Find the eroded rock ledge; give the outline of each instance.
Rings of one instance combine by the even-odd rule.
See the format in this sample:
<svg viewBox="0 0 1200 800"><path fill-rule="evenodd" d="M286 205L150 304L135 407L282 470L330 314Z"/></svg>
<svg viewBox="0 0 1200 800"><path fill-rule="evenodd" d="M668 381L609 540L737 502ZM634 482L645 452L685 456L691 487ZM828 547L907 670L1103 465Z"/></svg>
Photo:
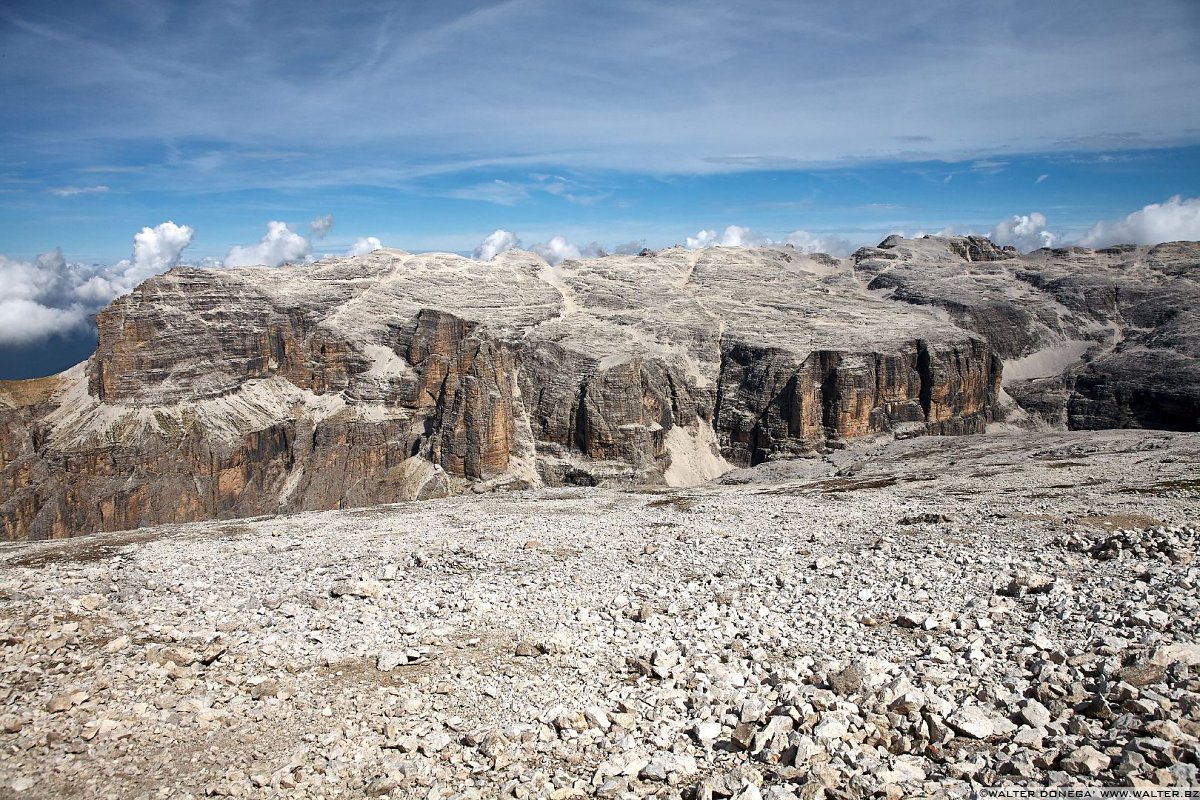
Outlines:
<svg viewBox="0 0 1200 800"><path fill-rule="evenodd" d="M513 251L485 264L446 254L412 255L394 250L282 269L178 270L151 279L98 315L99 347L90 360L53 378L0 385L0 514L7 539L56 537L160 523L358 506L498 487L645 482L688 486L731 468L821 451L849 438L882 431L906 435L979 433L1000 414L1002 357L1013 363L1078 336L1108 353L1080 370L1061 400L1079 420L1099 422L1131 412L1104 361L1124 357L1104 331L1104 309L1088 318L1098 288L1058 289L1081 254L1017 256L974 239L891 240L844 261L781 250L674 250L549 266L532 254ZM1002 302L968 283L1010 279L1072 313L1068 319L1008 298L1037 319L1018 331ZM1194 247L1171 254L1172 287L1194 286ZM1161 306L1154 317L1179 340L1190 334ZM1184 348L1162 352L1178 360L1196 356ZM1150 264L1144 248L1125 254Z"/></svg>

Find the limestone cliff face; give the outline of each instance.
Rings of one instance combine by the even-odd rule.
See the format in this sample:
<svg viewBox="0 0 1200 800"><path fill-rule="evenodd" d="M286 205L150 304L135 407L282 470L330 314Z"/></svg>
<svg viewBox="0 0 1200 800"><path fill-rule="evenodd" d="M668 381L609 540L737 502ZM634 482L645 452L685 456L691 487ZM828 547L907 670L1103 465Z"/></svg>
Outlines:
<svg viewBox="0 0 1200 800"><path fill-rule="evenodd" d="M1124 245L1096 250L1081 248L1042 249L1021 257L982 238L907 240L891 236L875 248L862 248L852 256L855 274L880 297L938 309L957 326L978 333L1004 361L1004 392L1029 414L1074 429L1139 427L1192 431L1200 429L1200 242L1173 242L1152 247Z"/></svg>
<svg viewBox="0 0 1200 800"><path fill-rule="evenodd" d="M680 484L713 478L728 467L814 453L852 437L891 431L897 435L978 433L997 415L1002 363L988 339L919 306L878 297L846 262L784 250L671 250L643 257L611 257L550 267L531 253L509 252L486 264L444 254L412 255L394 250L276 270L178 270L153 278L99 314L99 349L90 361L44 381L0 384L0 513L6 539L54 537L152 524L367 505L507 486L647 482Z"/></svg>
<svg viewBox="0 0 1200 800"><path fill-rule="evenodd" d="M400 340L401 351L419 376L415 404L417 411L431 422L434 434L429 443L429 458L452 474L475 479L503 473L508 467L515 438L514 373L511 353L489 337L477 325L447 313L423 309L418 314L411 332Z"/></svg>
<svg viewBox="0 0 1200 800"><path fill-rule="evenodd" d="M900 345L894 353L858 353L829 350L815 351L795 366L771 354L744 347L731 348L725 355L719 399L718 429L729 433L729 460L740 465L753 465L779 455L799 455L817 450L831 441L889 431L908 430L947 435L981 433L994 417L1001 374L999 362L979 339L944 344L918 340Z"/></svg>

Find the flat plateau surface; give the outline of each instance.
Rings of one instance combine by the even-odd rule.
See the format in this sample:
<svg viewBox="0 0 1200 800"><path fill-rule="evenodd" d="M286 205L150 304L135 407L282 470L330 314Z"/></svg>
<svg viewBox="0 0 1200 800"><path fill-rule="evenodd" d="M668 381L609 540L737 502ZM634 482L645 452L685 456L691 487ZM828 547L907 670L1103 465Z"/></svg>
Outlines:
<svg viewBox="0 0 1200 800"><path fill-rule="evenodd" d="M344 797L968 797L977 784L1195 785L1200 728L1200 567L1194 557L1200 518L1200 435L1143 431L1012 434L858 443L829 456L730 472L720 482L686 489L547 489L341 511L175 526L0 547L0 795L27 798Z"/></svg>

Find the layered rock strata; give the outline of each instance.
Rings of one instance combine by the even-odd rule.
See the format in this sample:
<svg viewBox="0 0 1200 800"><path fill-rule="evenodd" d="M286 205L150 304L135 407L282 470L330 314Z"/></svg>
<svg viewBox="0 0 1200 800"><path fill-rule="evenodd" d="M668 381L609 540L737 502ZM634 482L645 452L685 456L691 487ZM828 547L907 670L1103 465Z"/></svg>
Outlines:
<svg viewBox="0 0 1200 800"><path fill-rule="evenodd" d="M995 353L1004 359L1005 392L1030 413L1053 424L1079 429L1134 427L1186 431L1200 430L1200 242L1172 242L1151 247L1124 245L1097 250L1083 248L1041 249L1022 257L981 237L905 239L891 236L876 248L862 248L852 256L854 273L878 296L937 309L950 321L985 338Z"/></svg>
<svg viewBox="0 0 1200 800"><path fill-rule="evenodd" d="M177 270L150 280L99 314L99 347L89 361L50 379L0 384L0 514L6 539L55 537L158 523L357 506L508 486L634 483L693 484L735 467L815 453L858 435L977 434L1002 412L1073 428L1130 427L1200 429L1200 243L1038 251L1024 256L979 237L889 239L844 261L779 249L670 250L549 266L535 255L513 251L485 264L450 255L386 252L283 269Z"/></svg>
<svg viewBox="0 0 1200 800"><path fill-rule="evenodd" d="M877 432L952 434L981 432L996 415L1001 368L994 344L927 309L874 296L845 263L786 250L675 250L641 256L618 256L551 267L533 254L511 251L486 264L446 254L412 255L394 250L282 269L176 270L149 280L98 315L99 347L91 360L48 380L0 385L0 516L8 539L55 537L158 523L366 505L506 486L647 482L686 485L714 477L730 467L821 451L846 438Z"/></svg>

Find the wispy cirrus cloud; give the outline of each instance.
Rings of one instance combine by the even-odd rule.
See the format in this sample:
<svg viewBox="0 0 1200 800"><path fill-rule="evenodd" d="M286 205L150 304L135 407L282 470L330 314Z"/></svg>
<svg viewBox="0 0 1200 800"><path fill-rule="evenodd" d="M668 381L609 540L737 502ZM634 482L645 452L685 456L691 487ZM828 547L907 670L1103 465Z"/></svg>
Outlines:
<svg viewBox="0 0 1200 800"><path fill-rule="evenodd" d="M71 197L79 195L97 194L106 193L110 190L108 185L95 185L91 186L63 186L50 189L49 192L55 196L60 197Z"/></svg>
<svg viewBox="0 0 1200 800"><path fill-rule="evenodd" d="M989 175L997 174L1004 171L1008 166L1008 162L994 159L975 160L970 166L971 171Z"/></svg>
<svg viewBox="0 0 1200 800"><path fill-rule="evenodd" d="M494 179L488 182L478 183L449 190L446 195L457 199L472 200L492 203L504 206L513 206L529 197L529 192L526 186L499 179Z"/></svg>
<svg viewBox="0 0 1200 800"><path fill-rule="evenodd" d="M48 6L18 2L7 5L4 77L11 98L0 111L0 144L17 158L46 157L77 168L97 163L127 163L130 153L163 142L202 152L166 164L178 180L239 174L257 184L318 179L329 166L425 168L483 159L525 158L546 166L677 174L827 166L848 160L933 159L988 162L1003 153L1150 147L1195 142L1200 125L1200 90L1190 77L1199 67L1195 4L1182 0L1133 7L1118 0L1067 0L1052 7L1021 0L1001 19L984 6L960 5L951 31L928 3L894 3L865 15L855 4L824 4L797 9L768 0L728 4L621 0L586 10L528 1L428 5L400 20L395 14L347 15L315 0L301 0L284 16L267 4L199 2L172 9L165 24L122 4L97 2L61 16ZM957 30L990 30L985 47L964 47ZM76 129L64 136L54 109L73 107ZM868 111L887 116L887 125L846 125ZM1013 32L1011 21L1037 14L1041 24ZM378 98L365 113L363 98Z"/></svg>
<svg viewBox="0 0 1200 800"><path fill-rule="evenodd" d="M519 181L499 179L470 184L445 191L446 196L461 199L487 202L503 206L514 206L531 199L536 195L555 197L577 205L588 206L612 196L611 192L598 191L587 185L567 177L534 173Z"/></svg>

